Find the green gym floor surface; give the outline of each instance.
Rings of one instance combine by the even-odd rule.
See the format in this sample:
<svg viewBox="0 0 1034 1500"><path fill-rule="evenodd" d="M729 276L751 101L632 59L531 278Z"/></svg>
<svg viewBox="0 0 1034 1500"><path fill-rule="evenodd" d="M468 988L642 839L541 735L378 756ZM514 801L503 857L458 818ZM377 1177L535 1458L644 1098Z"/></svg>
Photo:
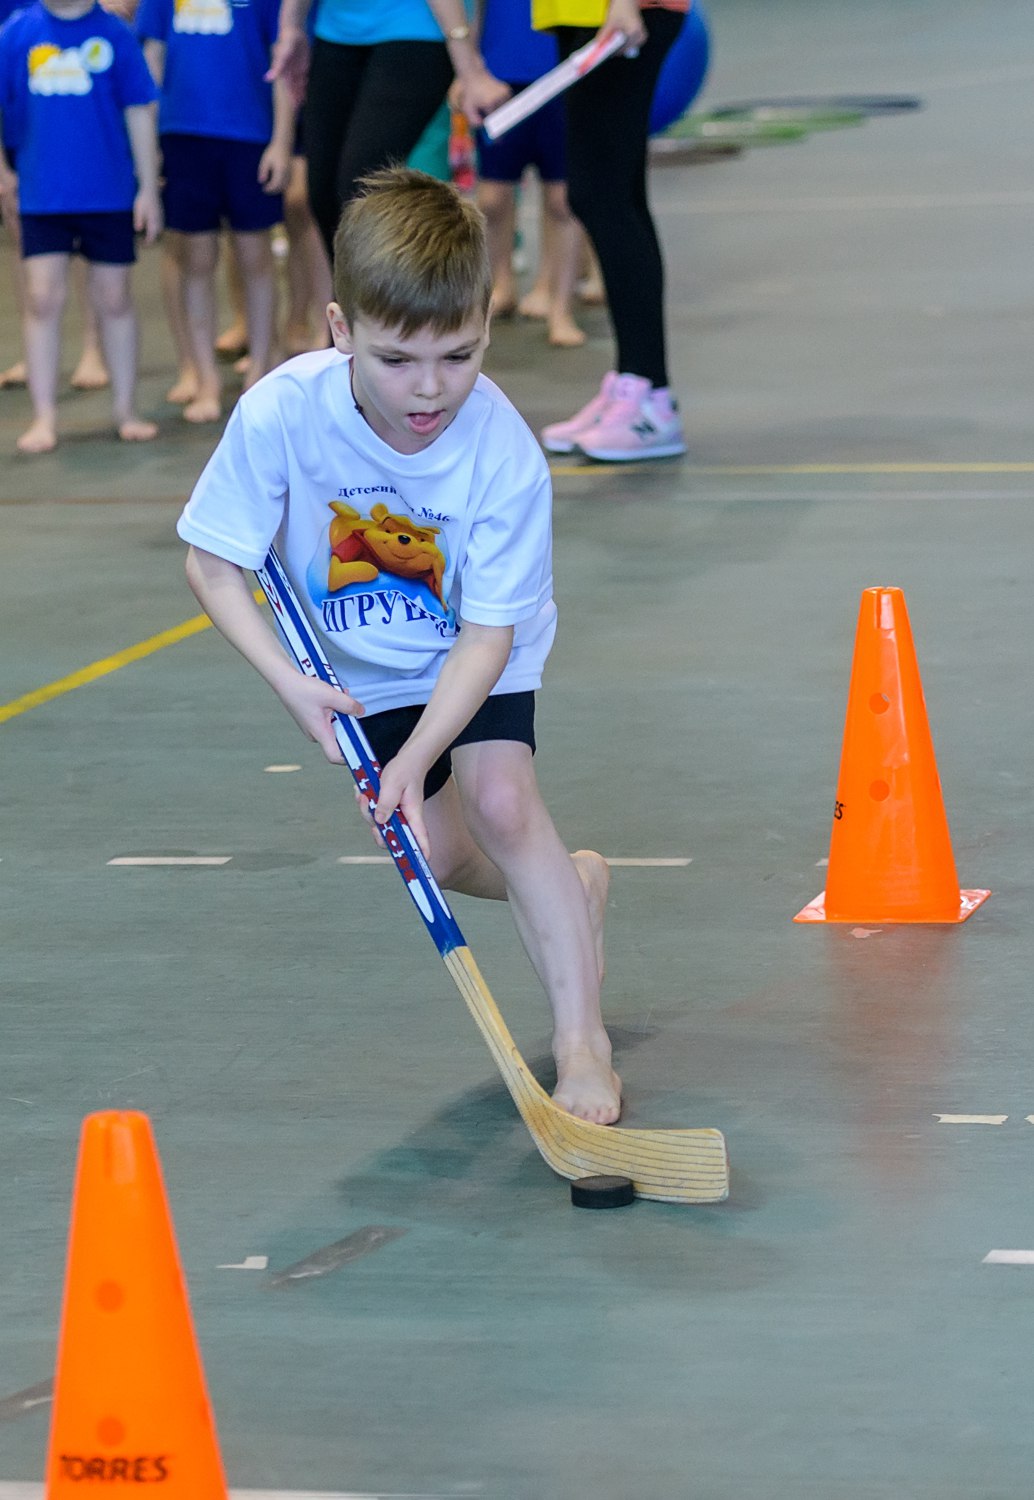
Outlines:
<svg viewBox="0 0 1034 1500"><path fill-rule="evenodd" d="M692 1208L642 1202L606 1214L580 1211L537 1154L462 1003L390 867L353 861L375 854L343 774L326 764L212 629L196 629L173 523L217 435L189 428L162 398L172 376L152 251L136 280L145 324L140 409L162 423L155 445L124 448L109 438L105 395L62 395L62 445L45 458L4 457L0 488L0 1500L41 1494L73 1166L81 1118L99 1108L142 1108L154 1121L229 1481L236 1491L543 1500L1026 1500L1031 1491L1034 1265L986 1260L993 1251L1034 1251L1034 1070L1032 1060L1034 413L1034 9L1027 0L709 1L714 63L700 107L771 95L913 94L924 108L711 160L669 159L652 176L669 273L671 356L691 444L685 461L621 467L556 464L556 572L562 625L539 711L541 781L564 838L625 862L614 867L605 1002L627 1091L626 1124L721 1128L733 1165L728 1203ZM859 592L899 584L908 601L961 882L994 894L963 927L796 926L791 917L823 887ZM584 349L550 352L538 324L500 324L486 366L536 428L584 400L611 360L606 314L590 310ZM547 1011L505 910L457 900L457 916L522 1051L549 1086ZM0 391L0 448L8 456L29 418L27 394ZM4 241L0 365L19 351ZM120 865L125 857L219 860L208 864ZM69 315L64 370L75 356L76 312ZM313 1258L303 1279L277 1274Z"/></svg>

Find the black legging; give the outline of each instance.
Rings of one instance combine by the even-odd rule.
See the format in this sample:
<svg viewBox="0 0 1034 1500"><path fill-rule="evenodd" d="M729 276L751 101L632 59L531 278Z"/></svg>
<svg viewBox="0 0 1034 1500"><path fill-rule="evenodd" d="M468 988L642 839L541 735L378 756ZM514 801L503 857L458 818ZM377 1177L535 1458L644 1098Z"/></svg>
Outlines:
<svg viewBox="0 0 1034 1500"><path fill-rule="evenodd" d="M306 98L304 130L311 208L330 254L343 205L352 197L357 179L392 162L405 161L444 100L454 74L444 42L404 41L359 47L315 39Z"/></svg>
<svg viewBox="0 0 1034 1500"><path fill-rule="evenodd" d="M647 377L654 386L667 387L663 301L664 273L660 247L648 204L646 179L648 122L653 93L664 57L680 31L684 15L667 10L647 9L642 14L649 35L637 58L613 57L566 91L568 190L571 209L587 230L599 259L617 346L617 371ZM568 27L556 29L561 56L566 57L593 36L591 31Z"/></svg>

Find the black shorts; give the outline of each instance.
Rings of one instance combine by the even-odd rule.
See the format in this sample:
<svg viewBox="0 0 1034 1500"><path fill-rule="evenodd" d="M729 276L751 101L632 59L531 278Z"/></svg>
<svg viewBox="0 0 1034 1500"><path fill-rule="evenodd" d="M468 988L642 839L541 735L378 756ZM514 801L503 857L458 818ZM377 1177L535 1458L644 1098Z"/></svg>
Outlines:
<svg viewBox="0 0 1034 1500"><path fill-rule="evenodd" d="M424 782L424 798L429 799L443 787L451 775L451 750L459 746L498 740L524 743L535 752L534 718L535 694L531 691L490 696L452 743L429 768ZM360 722L382 767L395 757L414 729L426 705L413 705L366 715Z"/></svg>
<svg viewBox="0 0 1034 1500"><path fill-rule="evenodd" d="M128 265L135 261L133 210L57 214L20 214L23 259L46 254L79 254L90 263Z"/></svg>
<svg viewBox="0 0 1034 1500"><path fill-rule="evenodd" d="M282 195L266 193L258 180L258 167L266 146L261 143L213 137L168 133L161 136L164 181L163 198L166 228L183 233L215 233L225 222L235 233L258 232L270 229L282 219Z"/></svg>

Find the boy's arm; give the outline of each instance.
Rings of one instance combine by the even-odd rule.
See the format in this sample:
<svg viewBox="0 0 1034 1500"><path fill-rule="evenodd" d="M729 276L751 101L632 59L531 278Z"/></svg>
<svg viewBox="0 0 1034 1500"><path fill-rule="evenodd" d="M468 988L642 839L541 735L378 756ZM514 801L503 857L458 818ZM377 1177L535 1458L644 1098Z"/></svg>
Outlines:
<svg viewBox="0 0 1034 1500"><path fill-rule="evenodd" d="M191 545L188 551L186 567L189 586L217 629L240 652L272 688L307 737L317 742L331 762L343 764L331 721L332 711L362 715L364 707L348 694L318 680L305 677L288 657L263 617L240 566Z"/></svg>
<svg viewBox="0 0 1034 1500"><path fill-rule="evenodd" d="M414 730L395 758L383 770L375 820L381 826L400 807L426 854L429 846L422 812L424 776L431 765L465 727L489 695L504 670L511 653L514 630L513 626L488 626L464 621L458 638L447 655L430 698Z"/></svg>
<svg viewBox="0 0 1034 1500"><path fill-rule="evenodd" d="M306 24L312 0L281 0L277 36L273 46L270 67L265 80L275 82L284 81L297 105L304 97L309 67L310 47Z"/></svg>
<svg viewBox="0 0 1034 1500"><path fill-rule="evenodd" d="M275 194L285 191L290 179L296 121L298 110L292 91L284 79L277 79L273 87L273 110L274 120L272 137L261 158L258 171L258 179L266 193Z"/></svg>
<svg viewBox="0 0 1034 1500"><path fill-rule="evenodd" d="M142 45L144 56L156 86L161 89L163 85L167 47L166 43L156 38L148 37L143 40Z"/></svg>
<svg viewBox="0 0 1034 1500"><path fill-rule="evenodd" d="M134 228L145 235L146 243L151 244L156 240L162 228L162 215L158 185L158 153L155 103L128 106L124 112L137 182L137 191L133 208Z"/></svg>

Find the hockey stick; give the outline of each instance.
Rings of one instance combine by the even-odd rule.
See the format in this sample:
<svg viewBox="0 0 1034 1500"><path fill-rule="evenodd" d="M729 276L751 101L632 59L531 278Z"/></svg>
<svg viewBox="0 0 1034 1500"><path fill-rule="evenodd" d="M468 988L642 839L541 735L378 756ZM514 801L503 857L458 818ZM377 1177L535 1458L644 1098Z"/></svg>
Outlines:
<svg viewBox="0 0 1034 1500"><path fill-rule="evenodd" d="M717 1129L653 1130L604 1126L581 1120L555 1104L534 1078L517 1048L446 901L404 817L397 811L382 831L391 856L428 931L481 1032L510 1093L540 1153L557 1174L568 1179L613 1174L630 1178L639 1197L672 1202L717 1202L728 1197L728 1165L724 1138ZM272 548L263 567L255 570L284 638L302 673L340 686L275 552ZM359 722L347 714L334 714L335 736L360 792L372 810L379 794L379 767Z"/></svg>
<svg viewBox="0 0 1034 1500"><path fill-rule="evenodd" d="M614 31L601 38L596 37L486 116L481 125L490 140L495 140L592 71L603 62L626 46L627 38L624 32Z"/></svg>

